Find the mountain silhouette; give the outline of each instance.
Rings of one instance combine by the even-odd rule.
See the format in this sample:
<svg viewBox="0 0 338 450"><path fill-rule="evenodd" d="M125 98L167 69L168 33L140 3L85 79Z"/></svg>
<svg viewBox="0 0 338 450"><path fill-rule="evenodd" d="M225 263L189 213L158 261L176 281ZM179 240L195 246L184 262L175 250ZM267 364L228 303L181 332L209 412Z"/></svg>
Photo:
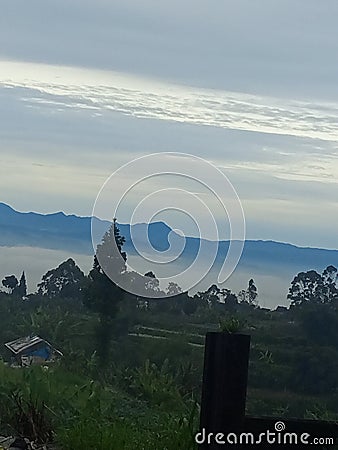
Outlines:
<svg viewBox="0 0 338 450"><path fill-rule="evenodd" d="M81 217L74 215L67 215L62 212L50 214L41 214L33 212L24 213L16 211L5 203L0 203L0 247L29 247L67 251L71 254L93 255L94 251L91 238L91 217ZM306 248L280 242L259 240L246 240L240 262L239 267L267 274L274 274L280 271L290 274L311 269L321 271L330 264L338 266L338 251L316 248ZM147 252L152 252L150 245L158 252L164 252L170 248L170 243L175 247L184 244L185 238L185 245L179 261L183 266L187 266L194 260L201 246L202 239L194 237L183 237L177 234L164 222L155 222L150 224L118 224L121 234L127 239L124 248L128 255L137 255L137 249ZM226 256L229 246L229 241L216 242L203 240L205 250L218 253L214 265L220 267ZM109 228L110 222L94 218L95 228L100 236ZM146 242L148 237L150 244ZM134 243L138 243L136 249Z"/></svg>

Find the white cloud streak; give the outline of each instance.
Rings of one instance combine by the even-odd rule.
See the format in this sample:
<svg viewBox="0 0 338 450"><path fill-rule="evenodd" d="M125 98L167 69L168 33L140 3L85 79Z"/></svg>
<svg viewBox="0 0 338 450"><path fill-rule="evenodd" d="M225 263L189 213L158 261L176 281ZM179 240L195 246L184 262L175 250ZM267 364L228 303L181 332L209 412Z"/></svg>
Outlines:
<svg viewBox="0 0 338 450"><path fill-rule="evenodd" d="M333 102L306 102L220 91L191 88L113 72L45 65L1 61L0 66L0 130L2 159L0 185L3 200L22 210L32 209L39 212L63 211L85 215L89 215L97 193L106 178L121 165L140 155L160 151L179 151L206 158L223 169L239 193L247 218L249 237L289 241L300 245L335 246L335 224L338 218L336 197L338 141L337 136L337 105Z"/></svg>
<svg viewBox="0 0 338 450"><path fill-rule="evenodd" d="M21 99L28 107L39 106L61 111L71 108L77 110L86 109L93 110L97 115L112 111L139 118L154 119L209 126L235 130L274 134L338 142L338 103L311 103L230 92L191 88L129 77L119 74L53 66L6 62L0 62L0 85L9 88L15 88Z"/></svg>

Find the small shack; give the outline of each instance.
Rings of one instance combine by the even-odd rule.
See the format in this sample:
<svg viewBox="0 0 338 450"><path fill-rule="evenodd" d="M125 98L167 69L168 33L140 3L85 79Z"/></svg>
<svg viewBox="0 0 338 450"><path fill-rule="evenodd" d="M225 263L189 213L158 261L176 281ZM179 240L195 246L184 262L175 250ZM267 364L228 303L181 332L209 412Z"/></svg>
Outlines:
<svg viewBox="0 0 338 450"><path fill-rule="evenodd" d="M50 343L40 337L40 336L35 335L14 340L5 344L8 350L9 349L17 364L21 366L29 366L33 364L45 364L53 361L59 357L64 356L61 352L53 347Z"/></svg>

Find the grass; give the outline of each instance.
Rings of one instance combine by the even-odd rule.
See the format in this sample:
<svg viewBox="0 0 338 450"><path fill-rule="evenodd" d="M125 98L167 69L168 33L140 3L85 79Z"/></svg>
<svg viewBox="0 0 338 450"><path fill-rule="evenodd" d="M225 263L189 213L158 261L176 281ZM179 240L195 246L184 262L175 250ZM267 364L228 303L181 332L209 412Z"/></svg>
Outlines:
<svg viewBox="0 0 338 450"><path fill-rule="evenodd" d="M106 386L92 380L68 372L61 367L56 367L47 371L40 367L34 367L22 369L13 369L0 362L0 388L1 392L0 411L0 429L8 434L23 435L41 444L53 441L63 450L91 449L100 450L132 450L136 449L155 450L194 449L193 433L196 427L197 409L193 403L185 404L167 372L165 365L160 369L148 362L139 371L135 371L133 378L135 391L132 397L118 387ZM170 414L162 406L156 406L157 399L166 403L175 400L177 404L175 409L173 402Z"/></svg>

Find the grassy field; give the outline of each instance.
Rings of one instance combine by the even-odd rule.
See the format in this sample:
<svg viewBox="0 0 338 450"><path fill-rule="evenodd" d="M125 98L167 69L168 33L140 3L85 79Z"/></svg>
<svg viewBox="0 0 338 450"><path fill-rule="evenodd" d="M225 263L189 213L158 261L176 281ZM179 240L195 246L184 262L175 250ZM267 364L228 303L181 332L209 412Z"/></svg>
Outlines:
<svg viewBox="0 0 338 450"><path fill-rule="evenodd" d="M241 331L251 335L251 347L247 401L247 413L253 415L267 415L279 418L293 417L338 420L337 364L338 352L335 342L321 342L311 339L298 311L274 312L252 308L220 313L209 309L198 310L193 314L189 315L138 309L123 311L123 306L115 321L119 333L112 340L103 365L96 353L96 330L98 319L94 313L88 312L78 300L36 298L30 302L22 302L2 293L0 304L0 339L2 343L18 337L36 333L49 341L65 355L50 367L11 368L6 362L10 359L3 345L1 352L3 361L0 365L0 435L24 435L40 443L51 442L55 448L74 450L86 448L101 449L189 450L195 448L193 437L198 428L200 395L201 391L205 335L207 331L219 330L220 319L229 320L235 315L242 327ZM126 324L121 332L121 323Z"/></svg>

